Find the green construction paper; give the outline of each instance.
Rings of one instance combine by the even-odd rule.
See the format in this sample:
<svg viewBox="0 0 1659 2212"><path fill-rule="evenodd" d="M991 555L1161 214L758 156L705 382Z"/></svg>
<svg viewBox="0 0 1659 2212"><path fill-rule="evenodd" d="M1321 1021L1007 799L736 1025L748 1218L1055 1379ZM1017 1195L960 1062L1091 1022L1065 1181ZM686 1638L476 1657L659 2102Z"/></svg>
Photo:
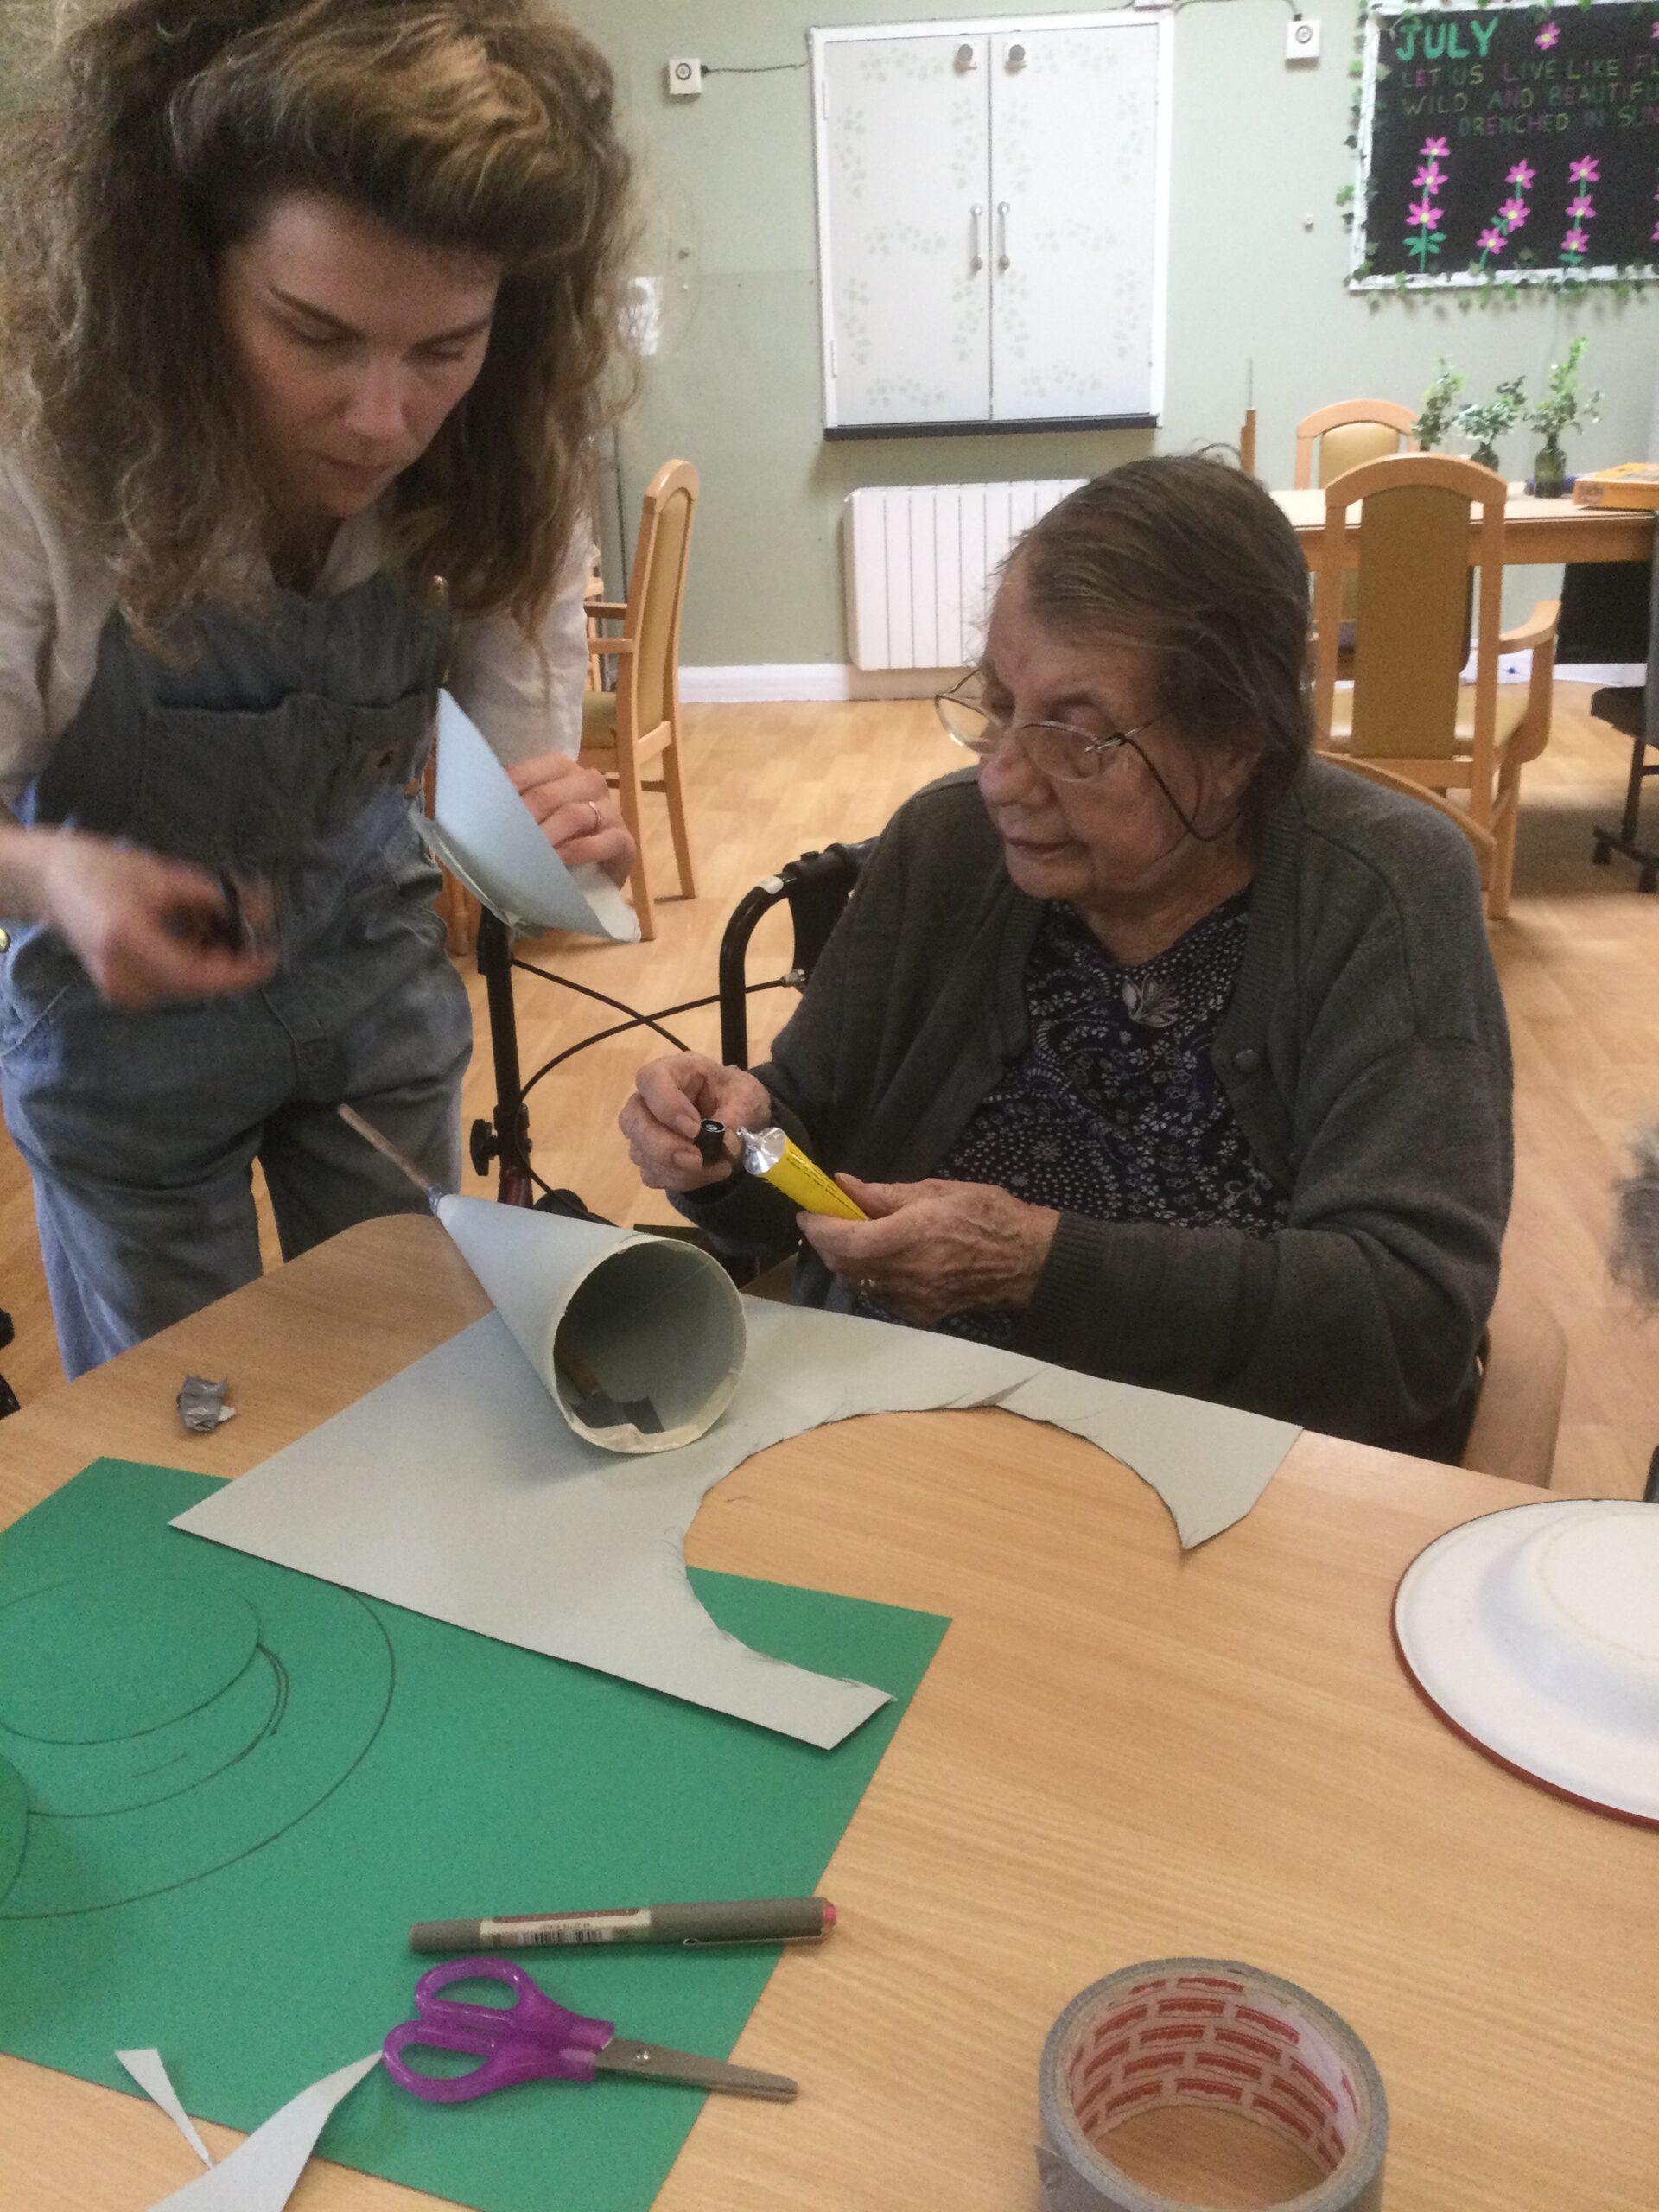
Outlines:
<svg viewBox="0 0 1659 2212"><path fill-rule="evenodd" d="M703 1897L810 1894L948 1624L940 1617L695 1571L697 1592L720 1626L779 1657L883 1687L896 1700L830 1752L355 1595L169 1529L168 1520L218 1487L197 1475L100 1460L0 1536L0 1653L20 1653L19 1619L51 1623L65 1683L48 1693L31 1668L28 1694L51 1721L161 1714L140 1737L60 1742L0 1732L0 1757L22 1774L32 1801L22 1870L5 1887L6 1789L0 1765L0 2049L128 2091L115 2050L156 2045L191 2113L250 2130L308 2083L372 2050L411 2009L422 1960L405 1948L413 1921ZM641 2212L653 2199L701 2107L702 2093L664 2083L532 2084L451 2108L422 2104L377 2070L344 2102L322 2137L321 2155L487 2212ZM777 1947L693 1953L639 1946L528 1955L531 1972L564 2005L613 2021L621 2034L720 2056L730 2052L776 1961ZM257 1619L258 1642L234 1681L223 1681L238 1601ZM100 1713L76 1683L67 1620L80 1624L87 1681L118 1685ZM118 1662L130 1641L143 1644L152 1679L129 1690ZM790 2126L790 2107L750 2107L758 2132ZM753 2056L766 2070L799 2073L798 2055L771 2048ZM836 1972L834 1936L798 1970ZM180 1696L224 1684L183 1713Z"/></svg>
<svg viewBox="0 0 1659 2212"><path fill-rule="evenodd" d="M29 1809L27 1789L21 1775L3 1758L0 1758L0 1900L3 1900L16 1876L23 1853Z"/></svg>
<svg viewBox="0 0 1659 2212"><path fill-rule="evenodd" d="M76 1914L176 1887L240 1859L314 1809L349 1774L373 1742L391 1702L394 1660L382 1622L353 1594L291 1573L257 1597L219 1574L196 1546L178 1573L156 1573L166 1554L138 1551L120 1573L78 1576L9 1602L10 1580L0 1580L0 1713L32 1710L42 1724L35 1737L0 1725L0 1754L27 1777L34 1821L22 1870L0 1903L0 1921ZM130 1681L122 1681L119 1661L132 1635ZM43 1630L34 1653L20 1629ZM297 1649L309 1662L292 1666L286 1655ZM157 1689L176 1685L176 1702Z"/></svg>
<svg viewBox="0 0 1659 2212"><path fill-rule="evenodd" d="M193 1585L189 1593L194 1617L188 1642L176 1634L179 1583L162 1577L145 1580L121 1573L100 1579L79 1579L47 1588L0 1610L0 1729L57 1745L75 1746L143 1736L178 1719L192 1716L243 1675L258 1644L259 1624L251 1606L234 1592L205 1581Z"/></svg>

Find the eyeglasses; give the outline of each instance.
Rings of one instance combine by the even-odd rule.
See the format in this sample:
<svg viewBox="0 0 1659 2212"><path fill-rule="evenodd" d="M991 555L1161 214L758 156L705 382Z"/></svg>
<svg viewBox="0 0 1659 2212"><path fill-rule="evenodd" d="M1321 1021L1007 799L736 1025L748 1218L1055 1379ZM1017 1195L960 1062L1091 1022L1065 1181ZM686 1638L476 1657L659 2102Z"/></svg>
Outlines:
<svg viewBox="0 0 1659 2212"><path fill-rule="evenodd" d="M1031 765L1047 779L1063 782L1085 782L1097 778L1115 755L1164 716L1157 714L1129 730L1096 737L1069 724L1039 720L1014 725L999 717L981 702L955 691L935 696L936 712L945 731L957 743L981 759L988 758L1009 736L1018 742Z"/></svg>

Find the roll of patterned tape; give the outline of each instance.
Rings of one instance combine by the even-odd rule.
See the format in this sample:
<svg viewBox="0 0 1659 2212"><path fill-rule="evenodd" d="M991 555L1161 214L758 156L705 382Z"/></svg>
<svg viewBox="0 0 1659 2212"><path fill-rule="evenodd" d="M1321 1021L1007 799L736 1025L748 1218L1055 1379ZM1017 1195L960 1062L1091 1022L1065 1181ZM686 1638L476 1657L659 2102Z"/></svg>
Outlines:
<svg viewBox="0 0 1659 2212"><path fill-rule="evenodd" d="M1388 2111L1381 2078L1363 2044L1332 2009L1293 1983L1236 1962L1179 1957L1131 1966L1090 1986L1072 2001L1049 2032L1041 2064L1040 2107L1046 2143L1036 2153L1049 2212L1165 2212L1179 2202L1133 2180L1109 2156L1109 2137L1125 2122L1160 2107L1206 2108L1233 2113L1294 2145L1320 2172L1319 2182L1287 2200L1300 2212L1379 2212Z"/></svg>

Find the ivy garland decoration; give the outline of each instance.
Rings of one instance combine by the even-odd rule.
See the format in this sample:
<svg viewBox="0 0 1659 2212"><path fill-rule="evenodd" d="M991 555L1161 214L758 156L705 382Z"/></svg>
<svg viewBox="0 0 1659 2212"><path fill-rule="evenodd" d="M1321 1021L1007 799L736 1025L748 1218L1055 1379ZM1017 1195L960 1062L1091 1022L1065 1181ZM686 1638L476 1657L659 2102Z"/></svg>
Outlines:
<svg viewBox="0 0 1659 2212"><path fill-rule="evenodd" d="M1583 272L1588 255L1597 165L1593 158L1571 166L1577 196L1567 212L1573 226L1567 235L1562 265L1548 269L1532 268L1533 251L1521 247L1515 264L1527 269L1525 280L1495 260L1527 220L1535 169L1522 159L1508 174L1510 194L1478 235L1478 255L1467 264L1454 296L1462 302L1516 304L1529 292L1575 298L1602 289L1621 302L1635 296L1638 286L1659 281L1659 262L1616 264L1613 276L1592 280ZM1408 208L1406 251L1416 266L1368 288L1373 305L1389 295L1421 296L1427 278L1446 273L1435 266L1444 243L1439 196L1445 181L1448 145L1443 136L1425 138L1412 182L1420 197ZM1399 4L1379 7L1363 0L1356 21L1348 73L1354 85L1344 147L1357 157L1363 110L1364 52L1370 25L1440 13L1445 0L1401 0ZM1536 3L1528 11L1538 29L1535 42L1545 49L1560 41L1557 8ZM1349 181L1333 195L1345 230L1351 232L1355 219L1356 186ZM1370 259L1351 268L1345 281L1352 287L1376 276ZM1393 73L1379 53L1375 74L1381 83ZM1482 10L1501 8L1503 0L1476 0ZM1659 3L1656 0L1653 36L1659 40ZM1589 9L1593 0L1571 0L1579 10Z"/></svg>

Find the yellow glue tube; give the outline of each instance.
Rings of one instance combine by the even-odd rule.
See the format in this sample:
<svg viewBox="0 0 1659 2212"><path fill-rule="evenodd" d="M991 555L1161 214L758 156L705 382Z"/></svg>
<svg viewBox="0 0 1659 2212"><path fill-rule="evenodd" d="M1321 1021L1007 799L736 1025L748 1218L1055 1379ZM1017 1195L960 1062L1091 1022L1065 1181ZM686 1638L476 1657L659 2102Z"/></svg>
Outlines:
<svg viewBox="0 0 1659 2212"><path fill-rule="evenodd" d="M740 1128L734 1132L741 1145L741 1163L747 1172L766 1179L798 1206L810 1212L860 1220L868 1218L861 1208L789 1139L783 1129L774 1127L759 1130Z"/></svg>

